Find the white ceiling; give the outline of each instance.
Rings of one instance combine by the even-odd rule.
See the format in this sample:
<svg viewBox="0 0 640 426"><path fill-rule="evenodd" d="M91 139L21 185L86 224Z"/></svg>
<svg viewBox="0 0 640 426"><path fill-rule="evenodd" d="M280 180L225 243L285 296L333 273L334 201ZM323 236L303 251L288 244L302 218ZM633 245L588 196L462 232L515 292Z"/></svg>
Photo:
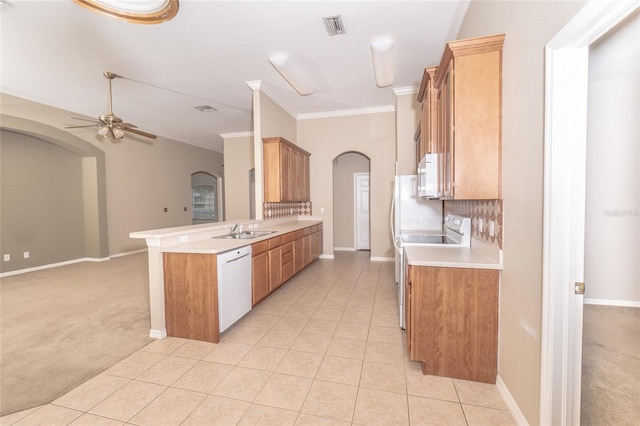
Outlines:
<svg viewBox="0 0 640 426"><path fill-rule="evenodd" d="M180 0L179 14L172 20L158 25L134 24L97 14L67 0L8 0L11 4L0 8L0 91L91 117L107 113L107 81L101 74L105 70L127 77L113 81L113 112L142 131L222 152L222 134L252 131L251 90L246 82L259 80L264 91L296 118L347 110L391 108L394 101L393 90L419 85L423 67L438 65L446 40L454 40L468 6L468 1L213 1ZM374 39L392 37L396 45L396 75L393 87L379 88L375 84L370 45ZM308 96L299 96L269 63L268 58L278 53L287 53L302 65L316 92ZM322 17L342 15L347 34L330 37L325 30ZM210 104L219 111L203 113L193 107ZM96 131L91 128L68 130L78 134ZM63 126L82 124L70 118Z"/></svg>

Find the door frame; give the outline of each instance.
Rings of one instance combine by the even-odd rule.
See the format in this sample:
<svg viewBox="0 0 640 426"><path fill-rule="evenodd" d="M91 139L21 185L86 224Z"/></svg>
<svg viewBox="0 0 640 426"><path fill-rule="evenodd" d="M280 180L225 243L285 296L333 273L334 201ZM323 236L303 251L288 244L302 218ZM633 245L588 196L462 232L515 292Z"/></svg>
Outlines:
<svg viewBox="0 0 640 426"><path fill-rule="evenodd" d="M370 191L370 172L357 172L353 174L354 178L354 248L357 252L360 249L358 245L358 207L358 178L365 175L368 177L369 185L369 193ZM369 197L369 207L368 211L369 221L369 230L370 228L371 217L370 208L370 194ZM371 234L369 231L369 246L367 250L370 250L371 246L371 242L370 238Z"/></svg>
<svg viewBox="0 0 640 426"><path fill-rule="evenodd" d="M585 176L586 168L588 65L589 46L617 24L640 7L640 0L589 1L576 15L545 47L545 94L543 252L541 354L540 422L544 425L567 425L580 424L582 328L583 295L575 295L574 282L583 282L584 260Z"/></svg>

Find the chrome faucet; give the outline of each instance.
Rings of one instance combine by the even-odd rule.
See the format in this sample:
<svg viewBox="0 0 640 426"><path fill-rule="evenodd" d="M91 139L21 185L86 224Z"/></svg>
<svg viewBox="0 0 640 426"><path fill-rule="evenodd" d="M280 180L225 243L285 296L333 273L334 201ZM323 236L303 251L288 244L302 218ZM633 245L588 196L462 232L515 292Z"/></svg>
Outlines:
<svg viewBox="0 0 640 426"><path fill-rule="evenodd" d="M236 231L239 226L239 225L237 222L233 227L231 231L232 234L236 232Z"/></svg>

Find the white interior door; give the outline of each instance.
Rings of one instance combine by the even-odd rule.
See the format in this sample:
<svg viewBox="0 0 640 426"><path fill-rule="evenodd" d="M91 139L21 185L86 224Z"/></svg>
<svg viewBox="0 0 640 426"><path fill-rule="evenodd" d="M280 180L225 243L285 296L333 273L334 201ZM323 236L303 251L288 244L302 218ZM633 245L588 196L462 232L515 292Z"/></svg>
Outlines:
<svg viewBox="0 0 640 426"><path fill-rule="evenodd" d="M369 173L354 173L355 215L355 245L356 250L370 250L370 218L369 207L370 203L369 194Z"/></svg>
<svg viewBox="0 0 640 426"><path fill-rule="evenodd" d="M589 2L546 47L545 94L545 156L543 272L543 295L540 418L541 424L565 425L580 424L581 357L582 352L583 296L575 293L575 282L584 282L584 237L587 98L588 82L588 46L640 6L639 0L619 0L615 1Z"/></svg>

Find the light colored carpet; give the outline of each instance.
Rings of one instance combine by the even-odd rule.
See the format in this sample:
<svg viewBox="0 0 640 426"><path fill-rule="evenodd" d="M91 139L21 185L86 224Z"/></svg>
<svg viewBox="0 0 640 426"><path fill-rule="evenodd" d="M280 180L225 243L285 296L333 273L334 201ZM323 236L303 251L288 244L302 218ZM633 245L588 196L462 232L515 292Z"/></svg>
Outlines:
<svg viewBox="0 0 640 426"><path fill-rule="evenodd" d="M3 278L0 287L0 340L1 348L0 371L0 414L4 415L49 402L103 371L152 341L149 337L149 301L147 253L139 253L99 263L85 262Z"/></svg>
<svg viewBox="0 0 640 426"><path fill-rule="evenodd" d="M613 425L619 426L628 425L637 425L640 420L640 342L640 308L585 305L584 310L582 382L581 424L598 426Z"/></svg>

